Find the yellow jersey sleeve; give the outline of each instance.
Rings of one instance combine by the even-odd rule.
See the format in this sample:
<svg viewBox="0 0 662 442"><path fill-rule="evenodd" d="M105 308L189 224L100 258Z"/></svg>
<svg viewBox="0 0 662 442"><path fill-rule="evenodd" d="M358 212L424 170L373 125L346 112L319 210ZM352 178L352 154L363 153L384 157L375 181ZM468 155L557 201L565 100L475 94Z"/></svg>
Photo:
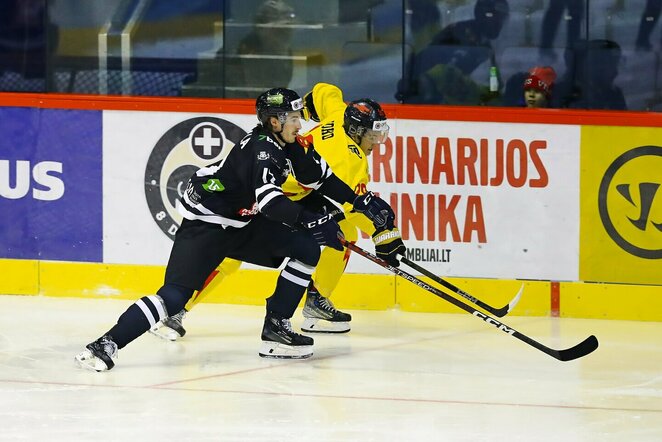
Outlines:
<svg viewBox="0 0 662 442"><path fill-rule="evenodd" d="M320 142L329 138L336 138L334 133L336 124L332 124L328 127L328 123L334 121L340 115L340 124L339 129L344 132L342 127L346 105L343 100L342 92L337 86L326 83L317 83L313 88L312 92L314 105L322 122L304 135L313 134L313 143L314 147L320 154L338 177L352 187L354 187L335 169L340 169L345 166L339 163L334 166L320 148ZM286 180L282 187L284 194L294 201L300 200L309 194L312 190L303 186L299 183L290 175ZM328 153L334 152L334 148L328 148ZM320 128L326 124L326 131Z"/></svg>
<svg viewBox="0 0 662 442"><path fill-rule="evenodd" d="M337 86L326 83L317 83L312 90L313 103L322 123L323 121L329 118L331 118L339 112L344 113L346 107L341 90Z"/></svg>

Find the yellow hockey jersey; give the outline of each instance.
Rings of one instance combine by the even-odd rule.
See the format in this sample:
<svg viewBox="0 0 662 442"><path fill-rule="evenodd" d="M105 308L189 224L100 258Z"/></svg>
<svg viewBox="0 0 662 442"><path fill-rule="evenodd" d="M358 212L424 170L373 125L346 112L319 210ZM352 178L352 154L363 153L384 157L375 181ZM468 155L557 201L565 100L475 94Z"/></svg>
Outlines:
<svg viewBox="0 0 662 442"><path fill-rule="evenodd" d="M319 83L314 86L312 93L315 108L320 118L320 123L302 136L313 143L315 149L326 161L336 176L351 187L358 196L367 192L367 186L370 179L368 160L357 144L346 134L343 128L345 110L347 106L343 99L342 92L337 86L325 83ZM299 200L309 194L312 190L301 186L290 174L282 187L284 193L293 200ZM351 204L347 203L344 207L347 217L352 219L353 223L363 231L369 234L374 233L374 228L369 220L363 216L350 215Z"/></svg>

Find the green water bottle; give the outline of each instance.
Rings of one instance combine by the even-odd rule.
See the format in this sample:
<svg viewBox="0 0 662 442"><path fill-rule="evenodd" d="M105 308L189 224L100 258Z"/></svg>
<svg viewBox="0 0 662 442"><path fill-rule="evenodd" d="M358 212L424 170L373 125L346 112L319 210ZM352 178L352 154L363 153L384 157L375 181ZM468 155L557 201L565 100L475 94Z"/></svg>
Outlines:
<svg viewBox="0 0 662 442"><path fill-rule="evenodd" d="M489 70L489 89L491 93L495 93L499 91L498 71L496 66L491 66Z"/></svg>

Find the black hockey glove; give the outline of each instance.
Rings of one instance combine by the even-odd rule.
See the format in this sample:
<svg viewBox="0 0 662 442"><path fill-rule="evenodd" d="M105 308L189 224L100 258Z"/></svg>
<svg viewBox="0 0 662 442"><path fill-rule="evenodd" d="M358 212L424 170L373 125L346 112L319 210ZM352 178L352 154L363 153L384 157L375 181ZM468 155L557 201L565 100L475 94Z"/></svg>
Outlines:
<svg viewBox="0 0 662 442"><path fill-rule="evenodd" d="M315 107L313 98L312 91L305 94L303 99L304 103L305 112L304 113L304 119L306 120L310 119L316 122L320 122L321 120L317 112Z"/></svg>
<svg viewBox="0 0 662 442"><path fill-rule="evenodd" d="M376 256L386 261L390 266L399 267L399 262L396 255L405 255L406 249L398 229L395 227L389 230L381 230L376 232L372 237L375 246Z"/></svg>
<svg viewBox="0 0 662 442"><path fill-rule="evenodd" d="M333 213L329 214L317 214L303 210L299 219L299 224L305 229L310 232L317 243L321 246L328 246L339 251L344 250L339 238L344 236L338 224L335 220Z"/></svg>
<svg viewBox="0 0 662 442"><path fill-rule="evenodd" d="M394 228L395 215L390 205L376 195L371 191L359 196L354 200L352 212L360 212L373 222L375 229L379 231L384 229L389 230Z"/></svg>

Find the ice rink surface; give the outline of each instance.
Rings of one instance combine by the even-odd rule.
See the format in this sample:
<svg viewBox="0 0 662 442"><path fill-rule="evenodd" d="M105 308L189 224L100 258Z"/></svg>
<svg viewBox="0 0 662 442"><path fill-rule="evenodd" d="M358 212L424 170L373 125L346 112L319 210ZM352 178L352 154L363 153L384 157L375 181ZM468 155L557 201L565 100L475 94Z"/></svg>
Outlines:
<svg viewBox="0 0 662 442"><path fill-rule="evenodd" d="M203 303L184 320L189 334L178 343L165 342L147 333L121 351L114 370L101 373L79 370L72 357L109 328L131 302L124 300L96 300L0 295L0 440L5 441L316 441L662 441L662 323L515 317L503 318L508 325L552 348L571 347L593 333L600 339L600 349L578 361L560 362L468 314L421 314L398 311L353 311L353 330L347 335L316 335L315 354L306 361L263 360L257 355L264 308ZM292 320L296 328L301 322L300 310Z"/></svg>

